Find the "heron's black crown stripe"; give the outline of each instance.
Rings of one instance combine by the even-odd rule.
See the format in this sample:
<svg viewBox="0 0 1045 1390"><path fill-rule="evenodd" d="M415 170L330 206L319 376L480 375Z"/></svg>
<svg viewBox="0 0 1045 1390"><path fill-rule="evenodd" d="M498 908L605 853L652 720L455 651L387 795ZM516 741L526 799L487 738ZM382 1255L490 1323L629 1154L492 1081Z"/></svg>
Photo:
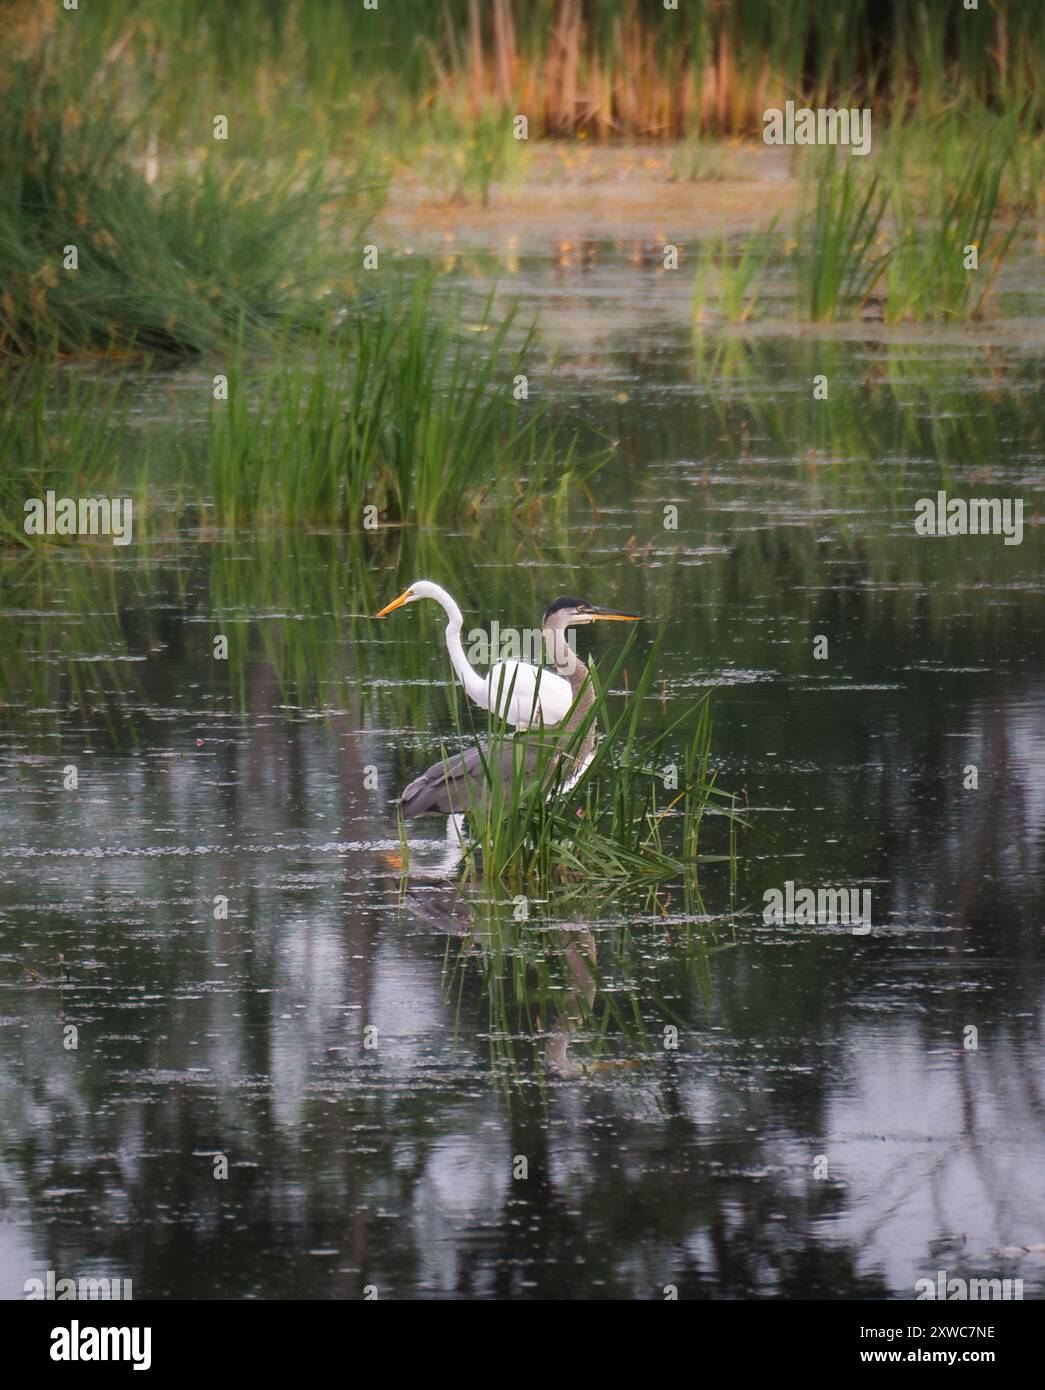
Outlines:
<svg viewBox="0 0 1045 1390"><path fill-rule="evenodd" d="M545 621L556 612L566 609L583 609L589 606L586 600L576 597L559 597L546 610L544 616Z"/></svg>

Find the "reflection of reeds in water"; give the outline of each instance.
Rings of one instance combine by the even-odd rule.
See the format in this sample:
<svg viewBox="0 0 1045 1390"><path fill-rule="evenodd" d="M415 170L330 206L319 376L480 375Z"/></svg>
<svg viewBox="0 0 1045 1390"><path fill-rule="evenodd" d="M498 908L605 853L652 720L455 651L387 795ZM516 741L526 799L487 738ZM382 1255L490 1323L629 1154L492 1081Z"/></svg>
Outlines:
<svg viewBox="0 0 1045 1390"><path fill-rule="evenodd" d="M42 737L68 705L82 718L92 709L107 711L130 731L147 721L142 681L152 672L140 659L167 647L171 636L160 631L173 612L178 615L179 651L197 665L210 692L245 713L262 670L273 680L285 708L324 711L356 706L387 726L426 728L446 718L446 701L432 673L441 651L441 631L423 614L410 614L421 634L417 640L393 643L375 640L389 631L372 617L404 575L436 574L475 612L479 595L472 551L434 531L403 526L350 538L324 534L201 541L190 533L164 555L153 548L134 552L134 564L113 566L111 543L68 541L0 556L0 607L13 613L0 624L0 693L9 721L26 702L50 712L35 725ZM482 602L489 611L525 616L549 601L535 567L512 568L523 543L531 562L543 555L537 540L505 528L485 536L486 554L503 562L482 572ZM228 660L214 661L211 643L219 633L229 637ZM15 517L21 513L21 491L10 503ZM448 663L435 674L452 679Z"/></svg>
<svg viewBox="0 0 1045 1390"><path fill-rule="evenodd" d="M842 477L832 469L844 468L851 486L859 473L880 502L898 499L908 487L903 471L934 464L941 486L960 468L984 468L1005 455L1005 439L1041 440L1042 419L1032 388L1037 375L1034 363L1017 364L1001 353L983 363L956 362L954 353L927 346L717 338L698 331L693 337L693 374L716 420L715 452L736 460L752 449L770 447L777 458L792 459L807 480ZM826 398L813 399L813 377L826 375L829 385ZM786 390L770 389L767 384L784 379L797 384Z"/></svg>
<svg viewBox="0 0 1045 1390"><path fill-rule="evenodd" d="M16 724L41 743L56 738L65 722L105 728L112 743L124 747L138 742L146 719L142 669L156 636L161 598L153 574L118 572L106 558L86 553L75 558L43 552L0 562L0 608L20 610L18 617L7 616L0 625L0 707L8 724Z"/></svg>
<svg viewBox="0 0 1045 1390"><path fill-rule="evenodd" d="M671 994L678 990L678 968L702 1008L709 1007L712 957L732 944L729 934L707 914L698 893L682 888L678 905L658 889L631 900L590 898L582 905L551 897L520 919L519 900L502 887L487 885L480 896L466 894L457 886L403 895L399 905L447 935L443 986L463 1036L473 1037L477 1023L488 1044L492 1071L508 1100L519 1078L532 1074L532 1060L541 1060L536 1079L542 1087L549 1076L565 1082L604 1073L634 1076L655 1084L659 1061L671 1056L668 1028L687 1029L686 1010L661 990L659 977L670 960L672 976ZM630 908L630 918L620 919L621 908ZM602 911L612 927L599 924Z"/></svg>
<svg viewBox="0 0 1045 1390"><path fill-rule="evenodd" d="M53 491L58 499L100 496L130 498L133 504L133 541L138 544L160 520L141 504L145 494L143 471L135 461L121 381L57 376L31 365L8 373L0 397L0 557L0 608L14 611L0 623L0 699L10 720L29 709L37 711L27 722L42 739L54 735L60 712L71 711L80 719L100 717L120 743L135 738L135 729L124 722L123 711L137 696L136 664L148 647L157 622L150 606L156 591L155 574L146 567L132 576L112 563L138 552L134 546L114 550L111 536L28 536L24 529L26 502ZM135 640L129 642L126 612L141 605Z"/></svg>
<svg viewBox="0 0 1045 1390"><path fill-rule="evenodd" d="M60 380L33 366L6 374L0 396L0 455L4 462L0 477L0 540L17 545L62 544L62 537L48 537L46 542L26 535L24 503L31 498L42 498L49 489L61 496L111 489L127 491L127 479L120 489L121 464L126 462L127 417L121 406L121 383L70 377Z"/></svg>

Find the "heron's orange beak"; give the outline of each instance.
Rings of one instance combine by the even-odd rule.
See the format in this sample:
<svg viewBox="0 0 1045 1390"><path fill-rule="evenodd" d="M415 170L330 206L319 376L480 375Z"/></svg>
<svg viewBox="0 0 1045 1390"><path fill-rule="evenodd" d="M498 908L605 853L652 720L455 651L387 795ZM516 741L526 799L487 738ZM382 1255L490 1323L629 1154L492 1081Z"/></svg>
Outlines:
<svg viewBox="0 0 1045 1390"><path fill-rule="evenodd" d="M406 603L410 595L411 591L409 589L386 606L375 615L376 618L381 618L391 613Z"/></svg>
<svg viewBox="0 0 1045 1390"><path fill-rule="evenodd" d="M588 615L592 621L639 621L642 616L608 609L590 608Z"/></svg>

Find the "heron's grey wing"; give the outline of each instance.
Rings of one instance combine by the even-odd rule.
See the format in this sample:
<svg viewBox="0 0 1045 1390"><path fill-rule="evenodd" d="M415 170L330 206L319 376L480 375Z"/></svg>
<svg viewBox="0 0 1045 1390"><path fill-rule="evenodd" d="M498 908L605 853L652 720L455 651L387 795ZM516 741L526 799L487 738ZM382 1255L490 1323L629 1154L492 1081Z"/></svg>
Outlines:
<svg viewBox="0 0 1045 1390"><path fill-rule="evenodd" d="M446 814L468 812L487 784L482 761L489 763L490 755L488 748L474 745L434 764L406 787L401 797L400 804L404 819L430 813ZM513 754L511 741L494 750L492 772L496 772L499 761L502 779L510 779ZM529 747L526 756L528 767L536 758L536 752L531 756Z"/></svg>

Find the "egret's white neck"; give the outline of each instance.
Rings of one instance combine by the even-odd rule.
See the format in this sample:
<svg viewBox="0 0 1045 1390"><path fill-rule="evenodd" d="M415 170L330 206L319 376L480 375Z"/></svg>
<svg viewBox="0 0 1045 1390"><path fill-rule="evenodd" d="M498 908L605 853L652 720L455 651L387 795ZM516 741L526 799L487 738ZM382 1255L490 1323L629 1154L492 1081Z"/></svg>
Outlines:
<svg viewBox="0 0 1045 1390"><path fill-rule="evenodd" d="M458 607L452 594L448 594L441 585L429 583L425 598L434 598L450 621L445 632L449 638L451 631L459 633L464 625L464 615Z"/></svg>
<svg viewBox="0 0 1045 1390"><path fill-rule="evenodd" d="M463 616L459 606L449 593L437 585L432 584L426 596L431 597L441 605L448 617L445 633L446 642L452 665L467 694L478 703L483 704L486 691L486 683L468 662L461 639Z"/></svg>

